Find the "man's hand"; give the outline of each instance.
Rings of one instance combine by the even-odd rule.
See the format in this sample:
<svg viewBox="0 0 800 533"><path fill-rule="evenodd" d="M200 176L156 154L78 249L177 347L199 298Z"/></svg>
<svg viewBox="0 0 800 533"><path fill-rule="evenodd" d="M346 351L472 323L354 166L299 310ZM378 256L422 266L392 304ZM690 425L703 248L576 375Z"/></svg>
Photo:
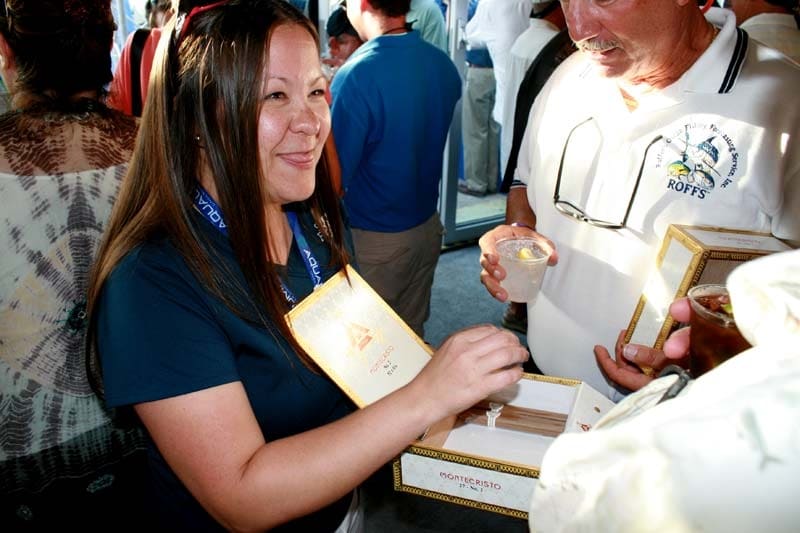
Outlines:
<svg viewBox="0 0 800 533"><path fill-rule="evenodd" d="M684 327L672 333L665 342L664 346L664 350L666 357L672 360L689 358L689 345L690 327ZM687 296L676 300L670 306L669 313L677 322L688 323L690 318L690 306Z"/></svg>
<svg viewBox="0 0 800 533"><path fill-rule="evenodd" d="M607 349L599 344L594 347L594 352L596 360L601 369L611 381L629 390L634 391L643 387L650 382L655 374L670 363L662 351L644 346L632 344L624 344L624 337L627 330L622 330L619 335L615 347L615 358L612 358Z"/></svg>
<svg viewBox="0 0 800 533"><path fill-rule="evenodd" d="M611 356L605 347L598 345L594 347L595 358L602 371L613 382L631 391L636 391L648 384L663 368L671 364L677 364L688 369L689 341L690 328L686 327L673 332L665 343L663 351L637 344L624 344L625 329L621 331L615 346L615 359ZM670 307L670 314L677 322L689 322L689 306L687 298L681 298L672 303Z"/></svg>

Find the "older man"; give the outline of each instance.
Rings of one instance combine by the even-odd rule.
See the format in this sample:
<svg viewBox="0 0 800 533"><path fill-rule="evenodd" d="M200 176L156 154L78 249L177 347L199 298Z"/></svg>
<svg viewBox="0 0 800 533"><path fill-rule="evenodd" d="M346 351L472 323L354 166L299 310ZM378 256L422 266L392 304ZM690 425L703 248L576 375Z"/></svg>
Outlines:
<svg viewBox="0 0 800 533"><path fill-rule="evenodd" d="M535 102L520 156L516 182L507 199L507 219L515 224L499 226L482 237L481 280L492 295L503 302L508 296L499 281L506 273L498 263L494 242L503 237L540 231L552 240L556 248L538 300L529 307L528 339L535 363L547 374L579 378L605 393L614 393L592 354L596 344L618 346L619 331L628 323L669 223L709 225L769 232L780 238L800 239L800 103L794 93L800 82L800 67L747 37L729 11L712 9L705 19L693 0L617 0L613 2L561 0L569 31L580 51L561 64ZM616 366L601 345L596 354L604 369L625 387L636 388L642 384L620 356ZM628 357L637 349L628 345Z"/></svg>

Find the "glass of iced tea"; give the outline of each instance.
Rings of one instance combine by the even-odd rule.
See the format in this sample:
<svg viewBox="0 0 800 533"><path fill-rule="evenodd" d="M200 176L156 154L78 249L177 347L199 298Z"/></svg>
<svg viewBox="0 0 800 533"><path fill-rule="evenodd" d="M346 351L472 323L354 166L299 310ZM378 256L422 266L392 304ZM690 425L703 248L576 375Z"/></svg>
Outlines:
<svg viewBox="0 0 800 533"><path fill-rule="evenodd" d="M688 291L690 306L690 324L691 328L690 341L690 368L692 376L696 378L737 354L751 347L741 334L736 325L727 289L724 285L710 284L695 286Z"/></svg>
<svg viewBox="0 0 800 533"><path fill-rule="evenodd" d="M550 255L552 251L549 245L544 239L533 237L514 237L500 240L496 242L496 249L500 259L500 263L506 271L506 277L501 282L501 286L507 291L509 301L522 303L535 301L540 289Z"/></svg>

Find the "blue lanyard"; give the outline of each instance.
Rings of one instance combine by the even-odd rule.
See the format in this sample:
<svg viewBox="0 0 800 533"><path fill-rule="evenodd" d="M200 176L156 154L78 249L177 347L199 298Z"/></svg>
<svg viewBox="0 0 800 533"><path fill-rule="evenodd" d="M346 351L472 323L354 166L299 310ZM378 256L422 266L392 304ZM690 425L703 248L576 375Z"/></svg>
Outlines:
<svg viewBox="0 0 800 533"><path fill-rule="evenodd" d="M224 221L220 208L207 192L199 185L197 185L193 199L195 209L199 212L227 238L227 227Z"/></svg>
<svg viewBox="0 0 800 533"><path fill-rule="evenodd" d="M307 271L312 282L315 290L322 285L322 277L319 263L313 254L309 245L303 233L296 213L291 211L287 211L286 215L299 249Z"/></svg>
<svg viewBox="0 0 800 533"><path fill-rule="evenodd" d="M315 290L323 283L319 262L314 255L302 231L299 221L295 212L288 211L286 215L291 229L307 271ZM197 185L193 199L195 209L220 232L224 235L228 235L227 228L220 207L201 186ZM297 305L298 299L281 279L281 289L288 303L292 306Z"/></svg>

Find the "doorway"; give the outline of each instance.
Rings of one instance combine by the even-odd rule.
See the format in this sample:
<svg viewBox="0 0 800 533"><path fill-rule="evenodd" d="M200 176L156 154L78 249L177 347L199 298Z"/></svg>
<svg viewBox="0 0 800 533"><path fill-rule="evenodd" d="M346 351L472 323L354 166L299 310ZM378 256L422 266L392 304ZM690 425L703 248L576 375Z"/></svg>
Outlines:
<svg viewBox="0 0 800 533"><path fill-rule="evenodd" d="M457 105L451 126L447 146L446 144L440 195L440 212L445 232L443 245L447 247L462 242L475 240L488 230L503 222L505 216L506 196L499 193L491 194L481 197L471 196L458 191L459 179L463 173L463 151L461 109L466 88L462 85L462 98ZM450 0L447 13L448 45L449 54L464 81L466 72L465 46L463 39L467 18L467 11L469 0Z"/></svg>

